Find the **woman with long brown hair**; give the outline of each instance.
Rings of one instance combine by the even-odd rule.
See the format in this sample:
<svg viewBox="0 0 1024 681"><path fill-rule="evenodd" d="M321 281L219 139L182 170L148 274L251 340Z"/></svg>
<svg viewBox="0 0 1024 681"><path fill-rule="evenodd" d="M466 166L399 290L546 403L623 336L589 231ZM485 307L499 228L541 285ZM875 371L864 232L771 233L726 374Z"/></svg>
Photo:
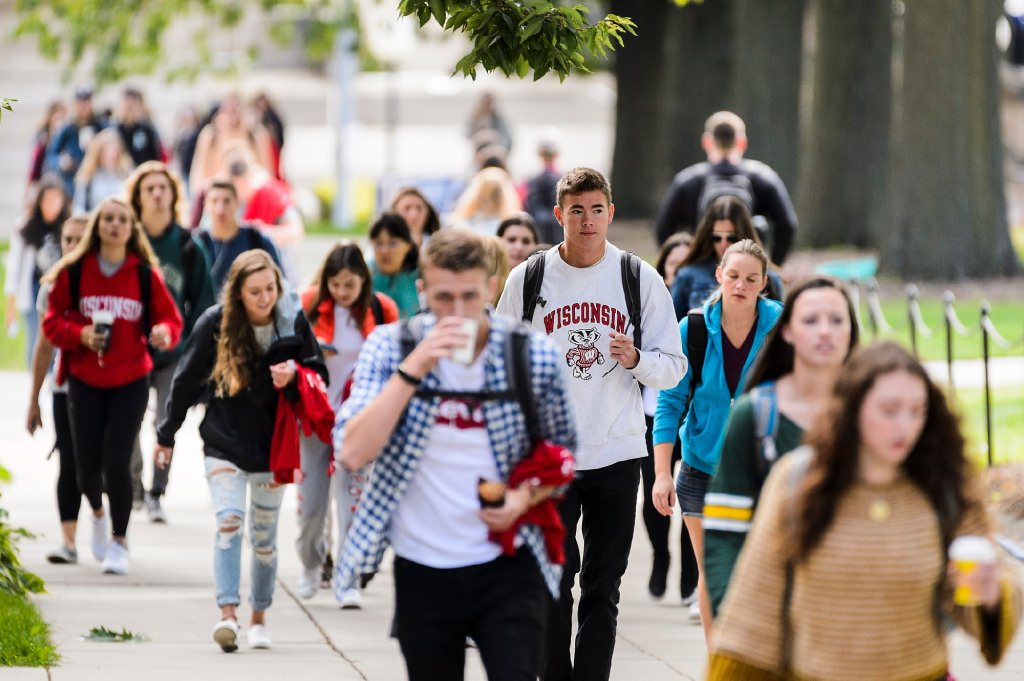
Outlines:
<svg viewBox="0 0 1024 681"><path fill-rule="evenodd" d="M768 475L753 524L716 625L708 679L723 680L872 678L932 681L948 677L945 619L949 615L978 641L988 664L998 663L1017 626L1020 609L1020 586L995 563L982 564L968 576L950 569L949 548L955 537L991 533L977 473L966 457L958 420L920 363L908 351L893 343L878 343L855 352L839 375L824 414L807 434L807 445L784 457ZM969 587L977 600L955 606L949 582Z"/></svg>
<svg viewBox="0 0 1024 681"><path fill-rule="evenodd" d="M226 653L237 649L242 530L248 508L252 549L249 644L254 648L270 648L271 640L265 625L265 612L271 605L276 575L276 528L284 490L270 471L271 446L278 407L278 391L292 402L298 401L297 364L328 378L323 357L304 314L283 290L281 273L265 250L254 249L241 253L231 265L223 292L223 302L207 310L195 324L176 370L164 420L158 425L154 464L163 468L171 459L175 436L189 409L205 395L208 406L199 431L204 443L205 468L218 525L214 554L215 599L222 614L213 631L213 638Z"/></svg>
<svg viewBox="0 0 1024 681"><path fill-rule="evenodd" d="M106 573L125 574L129 568L126 534L132 507L131 452L146 409L149 374L153 366L147 345L163 351L176 345L184 322L157 268L157 260L129 204L122 199L108 198L93 212L79 245L61 258L41 281L52 286L42 329L49 341L62 351L57 381L68 381L68 403L79 485L93 511L93 552ZM107 522L102 497L105 490L109 502L112 538L108 545L105 537Z"/></svg>

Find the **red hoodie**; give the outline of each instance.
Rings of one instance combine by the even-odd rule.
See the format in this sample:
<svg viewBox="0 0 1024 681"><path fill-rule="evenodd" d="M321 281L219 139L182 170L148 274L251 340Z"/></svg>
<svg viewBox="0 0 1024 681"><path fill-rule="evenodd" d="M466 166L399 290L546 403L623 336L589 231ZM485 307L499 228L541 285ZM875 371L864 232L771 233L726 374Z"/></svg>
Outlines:
<svg viewBox="0 0 1024 681"><path fill-rule="evenodd" d="M111 388L128 384L148 374L153 366L141 324L143 308L141 304L137 270L141 259L129 252L123 265L110 277L104 276L100 270L96 251L85 254L82 260L78 310L71 309L68 268L60 272L49 295L49 303L42 325L45 336L62 351L58 378L62 379L68 372L86 384L99 388ZM149 303L151 325L166 324L171 336L171 346L177 345L183 326L182 316L156 267L151 269L151 299ZM99 364L99 354L81 345L81 330L91 322L92 313L99 310L111 310L115 317L108 349L103 355L104 367Z"/></svg>

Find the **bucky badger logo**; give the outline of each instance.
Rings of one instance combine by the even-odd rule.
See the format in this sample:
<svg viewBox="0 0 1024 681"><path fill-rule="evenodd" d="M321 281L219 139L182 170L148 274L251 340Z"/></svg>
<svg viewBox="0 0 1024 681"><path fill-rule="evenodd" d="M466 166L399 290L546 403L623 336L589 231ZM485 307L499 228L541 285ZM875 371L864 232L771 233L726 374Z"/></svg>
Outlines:
<svg viewBox="0 0 1024 681"><path fill-rule="evenodd" d="M567 352L566 357L567 365L573 368L573 377L585 380L591 380L590 368L595 364L603 364L605 359L602 353L596 348L595 343L602 335L594 328L571 330L568 335L569 341L575 346Z"/></svg>

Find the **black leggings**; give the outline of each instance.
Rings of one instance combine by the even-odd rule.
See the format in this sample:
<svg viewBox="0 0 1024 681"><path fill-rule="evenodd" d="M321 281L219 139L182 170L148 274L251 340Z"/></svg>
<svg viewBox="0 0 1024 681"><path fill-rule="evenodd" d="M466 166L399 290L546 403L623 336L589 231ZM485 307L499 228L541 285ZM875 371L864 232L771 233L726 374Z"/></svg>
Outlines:
<svg viewBox="0 0 1024 681"><path fill-rule="evenodd" d="M73 377L69 377L69 408L79 485L93 510L102 509L102 496L105 486L109 504L113 536L125 537L133 502L130 468L131 455L134 442L139 432L148 401L148 376L132 383L112 388L98 388L90 386Z"/></svg>
<svg viewBox="0 0 1024 681"><path fill-rule="evenodd" d="M77 521L81 504L81 493L77 479L74 449L68 405L68 394L55 392L52 396L53 420L56 437L56 447L59 458L59 469L56 492L59 515L62 522Z"/></svg>

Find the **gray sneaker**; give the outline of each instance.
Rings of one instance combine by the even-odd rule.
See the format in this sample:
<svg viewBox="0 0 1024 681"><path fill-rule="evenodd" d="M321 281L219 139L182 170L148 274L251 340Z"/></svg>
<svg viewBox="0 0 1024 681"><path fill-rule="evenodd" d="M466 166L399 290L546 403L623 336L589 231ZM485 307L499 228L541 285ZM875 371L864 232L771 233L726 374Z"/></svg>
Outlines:
<svg viewBox="0 0 1024 681"><path fill-rule="evenodd" d="M147 492L145 496L145 506L151 522L162 524L166 523L167 519L161 505L160 497Z"/></svg>
<svg viewBox="0 0 1024 681"><path fill-rule="evenodd" d="M77 551L62 544L59 548L47 554L47 561L52 564L77 564L78 560Z"/></svg>

